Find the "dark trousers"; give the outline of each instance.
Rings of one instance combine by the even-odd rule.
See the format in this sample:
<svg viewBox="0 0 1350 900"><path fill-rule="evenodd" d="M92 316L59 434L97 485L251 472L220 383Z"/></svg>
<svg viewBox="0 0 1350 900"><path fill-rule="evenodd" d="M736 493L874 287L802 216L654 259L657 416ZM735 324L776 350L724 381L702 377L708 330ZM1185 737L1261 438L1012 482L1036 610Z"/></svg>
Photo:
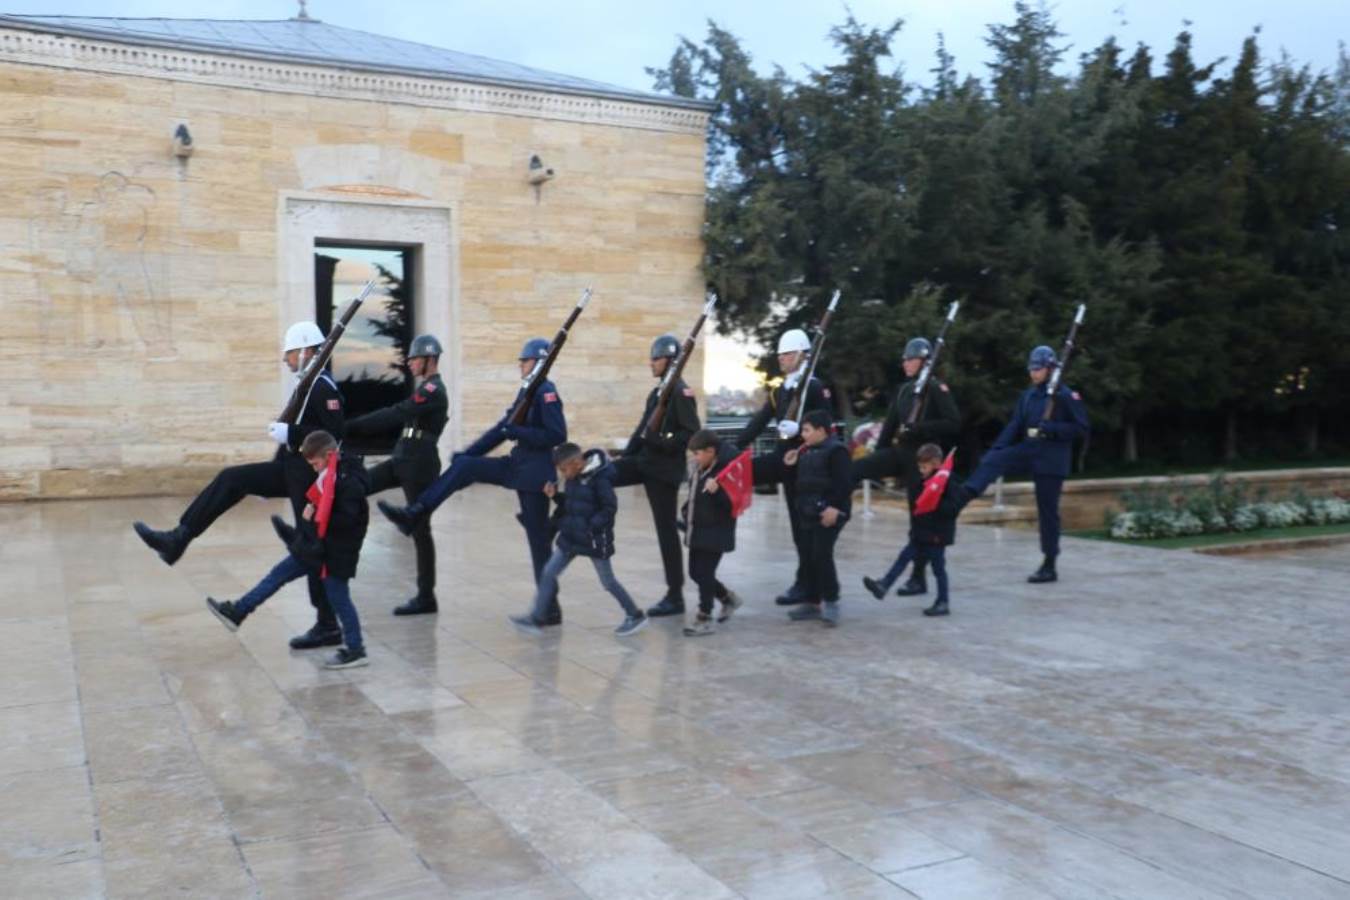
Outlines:
<svg viewBox="0 0 1350 900"><path fill-rule="evenodd" d="M300 577L314 574L314 569L302 562L296 556L288 555L269 571L257 585L235 602L236 609L246 615L254 611L286 584ZM359 620L350 596L348 579L329 576L322 579L325 590L340 623L344 642L348 649L355 651L363 649L363 644Z"/></svg>
<svg viewBox="0 0 1350 900"><path fill-rule="evenodd" d="M843 522L828 528L816 523L802 523L802 532L807 554L807 564L804 583L807 602L836 601L840 598L840 589L834 557L835 545L844 526Z"/></svg>
<svg viewBox="0 0 1350 900"><path fill-rule="evenodd" d="M894 563L881 580L883 587L888 590L900 576L908 565L913 561L917 575L919 565L925 562L931 564L937 585L937 602L946 603L948 599L948 580L945 564L945 547L941 545L920 544L911 540L905 546Z"/></svg>
<svg viewBox="0 0 1350 900"><path fill-rule="evenodd" d="M435 480L440 469L439 456L434 447L428 443L429 449L418 449L413 454L392 457L368 470L371 481L370 495L376 494L396 486L401 486L406 501L411 503ZM411 535L416 549L417 581L417 597L428 600L435 600L435 545L432 537L429 517L424 517Z"/></svg>
<svg viewBox="0 0 1350 900"><path fill-rule="evenodd" d="M223 468L192 502L181 516L180 523L190 539L195 539L207 530L214 521L246 496L269 498L289 497L297 525L306 502L305 493L316 477L316 473L299 454L282 450L270 461ZM325 596L323 583L316 572L309 572L307 582L310 601L316 612L317 624L325 630L337 629L338 625L334 613Z"/></svg>
<svg viewBox="0 0 1350 900"><path fill-rule="evenodd" d="M429 514L457 491L476 483L483 483L506 487L514 485L514 470L510 457L473 457L458 455L452 462L416 500ZM551 555L551 536L549 526L549 500L541 491L518 491L519 512L517 519L525 529L536 586L540 583L544 568ZM561 615L555 588L547 617L552 619Z"/></svg>
<svg viewBox="0 0 1350 900"><path fill-rule="evenodd" d="M1041 549L1044 556L1052 561L1059 555L1061 526L1059 503L1065 476L1033 473L1033 461L1041 450L1032 438L1007 447L987 452L965 484L966 489L978 496L999 476L1011 474L1032 474L1037 507Z"/></svg>
<svg viewBox="0 0 1350 900"><path fill-rule="evenodd" d="M681 543L676 525L678 510L678 497L679 485L664 482L645 476L637 460L629 458L620 458L613 462L616 474L613 483L615 487L621 487L642 484L645 490L656 532L667 588L666 597L682 604L684 579Z"/></svg>
<svg viewBox="0 0 1350 900"><path fill-rule="evenodd" d="M851 472L855 485L864 480L882 482L888 478L901 478L902 484L908 481L916 466L914 449L910 447L892 447L879 449L853 462ZM924 556L920 556L913 561L912 579L921 583L925 583L925 570L928 560Z"/></svg>
<svg viewBox="0 0 1350 900"><path fill-rule="evenodd" d="M796 510L797 493L794 468L783 464L781 451L753 457L752 462L753 483L757 485L766 484L781 484L787 507L792 538L797 558L797 564L793 583L794 587L805 588L808 551Z"/></svg>
<svg viewBox="0 0 1350 900"><path fill-rule="evenodd" d="M698 588L700 614L711 615L715 600L724 600L728 594L727 588L716 578L716 571L724 554L720 551L691 548L689 554L689 576Z"/></svg>

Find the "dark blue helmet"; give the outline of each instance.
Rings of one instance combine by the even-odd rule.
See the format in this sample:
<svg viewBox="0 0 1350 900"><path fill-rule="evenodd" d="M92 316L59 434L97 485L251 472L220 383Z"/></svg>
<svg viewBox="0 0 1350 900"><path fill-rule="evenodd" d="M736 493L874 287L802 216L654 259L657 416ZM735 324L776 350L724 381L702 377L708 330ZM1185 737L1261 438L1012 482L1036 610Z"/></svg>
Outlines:
<svg viewBox="0 0 1350 900"><path fill-rule="evenodd" d="M1058 363L1055 351L1050 347L1043 344L1034 348L1029 355L1027 365L1028 371L1053 367Z"/></svg>
<svg viewBox="0 0 1350 900"><path fill-rule="evenodd" d="M522 348L519 358L521 360L538 360L546 358L548 354L550 346L550 342L546 339L542 338L533 338L526 341Z"/></svg>
<svg viewBox="0 0 1350 900"><path fill-rule="evenodd" d="M407 355L409 359L420 357L439 357L443 351L442 345L433 335L424 334L415 338L411 345Z"/></svg>
<svg viewBox="0 0 1350 900"><path fill-rule="evenodd" d="M910 340L906 345L903 352L903 359L926 359L931 355L932 347L929 341L922 337L917 337Z"/></svg>
<svg viewBox="0 0 1350 900"><path fill-rule="evenodd" d="M653 341L650 352L650 359L668 358L673 359L679 355L681 347L679 340L673 335L667 334L660 336Z"/></svg>

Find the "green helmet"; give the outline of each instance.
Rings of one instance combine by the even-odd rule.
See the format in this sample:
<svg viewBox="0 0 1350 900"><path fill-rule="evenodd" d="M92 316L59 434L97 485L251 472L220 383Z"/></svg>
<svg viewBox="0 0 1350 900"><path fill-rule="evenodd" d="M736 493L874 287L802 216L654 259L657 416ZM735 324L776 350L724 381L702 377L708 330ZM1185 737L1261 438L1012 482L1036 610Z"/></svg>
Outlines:
<svg viewBox="0 0 1350 900"><path fill-rule="evenodd" d="M437 338L429 334L424 334L414 338L407 355L409 359L421 357L439 357L444 350Z"/></svg>

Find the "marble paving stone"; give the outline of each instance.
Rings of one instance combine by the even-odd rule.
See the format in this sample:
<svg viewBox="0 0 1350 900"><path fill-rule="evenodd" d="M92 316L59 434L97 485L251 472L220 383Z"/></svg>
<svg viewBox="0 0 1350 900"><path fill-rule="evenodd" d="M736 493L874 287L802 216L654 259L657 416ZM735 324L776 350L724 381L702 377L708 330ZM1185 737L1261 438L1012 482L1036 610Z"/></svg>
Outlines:
<svg viewBox="0 0 1350 900"><path fill-rule="evenodd" d="M22 706L0 707L0 776L44 769L77 766L85 763L85 748L79 705L73 702L41 703Z"/></svg>
<svg viewBox="0 0 1350 900"><path fill-rule="evenodd" d="M368 829L244 845L243 854L264 896L325 898L337 896L357 898L403 898L448 897L452 894L417 857L393 828L387 825Z"/></svg>
<svg viewBox="0 0 1350 900"><path fill-rule="evenodd" d="M418 738L426 749L438 758L452 775L466 781L484 777L539 769L547 766L546 761L480 711L470 707L404 713L393 717Z"/></svg>
<svg viewBox="0 0 1350 900"><path fill-rule="evenodd" d="M1056 896L1074 896L1070 894L1056 895L1035 888L998 869L972 858L960 858L930 866L906 870L889 876L891 881L923 900L1048 900Z"/></svg>
<svg viewBox="0 0 1350 900"><path fill-rule="evenodd" d="M897 756L890 753L858 749L791 758L788 764L812 779L845 791L879 809L893 812L952 802L970 797L970 790L956 781L944 777L934 768L909 768Z"/></svg>
<svg viewBox="0 0 1350 900"><path fill-rule="evenodd" d="M9 864L0 864L0 896L19 898L60 898L64 900L94 900L110 895L104 883L103 867L99 859L84 859L67 862L58 860L21 861Z"/></svg>
<svg viewBox="0 0 1350 900"><path fill-rule="evenodd" d="M844 855L875 872L884 874L949 861L963 856L961 852L907 825L895 818L883 818L811 831L812 836Z"/></svg>
<svg viewBox="0 0 1350 900"><path fill-rule="evenodd" d="M40 861L72 862L97 855L96 825L87 769L83 765L64 768L33 771L0 777L0 867L19 861Z"/></svg>
<svg viewBox="0 0 1350 900"><path fill-rule="evenodd" d="M201 767L178 710L171 704L87 712L85 718L85 730L90 749L89 763L96 785L131 779L153 780L200 773Z"/></svg>

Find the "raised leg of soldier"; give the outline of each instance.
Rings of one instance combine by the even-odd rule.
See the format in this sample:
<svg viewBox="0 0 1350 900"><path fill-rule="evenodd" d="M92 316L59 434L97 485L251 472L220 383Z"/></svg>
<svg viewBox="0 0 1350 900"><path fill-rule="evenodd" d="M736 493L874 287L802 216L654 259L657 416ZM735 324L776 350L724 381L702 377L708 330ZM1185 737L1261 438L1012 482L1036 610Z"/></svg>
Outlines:
<svg viewBox="0 0 1350 900"><path fill-rule="evenodd" d="M178 526L168 531L159 531L149 528L144 522L135 522L133 526L138 536L168 564L173 565L183 554L192 540L204 533L214 521L248 495L272 498L287 497L287 489L284 465L279 458L266 462L228 467L220 471L192 502L182 515Z"/></svg>
<svg viewBox="0 0 1350 900"><path fill-rule="evenodd" d="M975 470L962 486L962 494L968 500L980 496L988 486L1002 476L1029 472L1032 459L1036 449L1028 442L1024 441L1004 448L989 451L984 454Z"/></svg>
<svg viewBox="0 0 1350 900"><path fill-rule="evenodd" d="M403 534L411 536L421 520L430 516L438 506L455 493L474 483L488 483L504 486L509 485L510 473L510 462L508 457L473 457L458 455L446 469L420 494L414 502L405 507L398 507L383 501L377 501L377 508L396 525Z"/></svg>

